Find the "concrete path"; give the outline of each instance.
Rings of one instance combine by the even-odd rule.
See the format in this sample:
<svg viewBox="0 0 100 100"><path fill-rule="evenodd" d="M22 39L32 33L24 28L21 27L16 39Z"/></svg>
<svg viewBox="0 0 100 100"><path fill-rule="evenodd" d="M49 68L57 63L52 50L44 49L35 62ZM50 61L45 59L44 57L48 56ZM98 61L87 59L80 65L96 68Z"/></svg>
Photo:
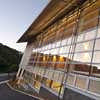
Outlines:
<svg viewBox="0 0 100 100"><path fill-rule="evenodd" d="M10 73L8 77L8 73L3 73L5 74L0 74L0 82L3 81L11 79L15 74L16 73Z"/></svg>
<svg viewBox="0 0 100 100"><path fill-rule="evenodd" d="M14 75L11 75L9 78L8 74L0 74L0 100L39 100L32 97L19 92L15 91L10 88L8 88L10 87L6 84L7 80L11 79Z"/></svg>
<svg viewBox="0 0 100 100"><path fill-rule="evenodd" d="M22 93L20 93L10 89L6 84L6 83L2 84L0 86L0 100L38 100L34 98L26 95Z"/></svg>

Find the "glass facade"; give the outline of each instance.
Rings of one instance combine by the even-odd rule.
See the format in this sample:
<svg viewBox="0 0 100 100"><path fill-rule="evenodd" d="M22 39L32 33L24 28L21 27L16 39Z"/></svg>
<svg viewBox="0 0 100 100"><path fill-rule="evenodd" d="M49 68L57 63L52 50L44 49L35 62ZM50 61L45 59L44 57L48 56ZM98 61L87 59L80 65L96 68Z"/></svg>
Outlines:
<svg viewBox="0 0 100 100"><path fill-rule="evenodd" d="M100 91L100 25L100 12L98 7L100 3L99 1L98 1L93 4L95 5L86 5L81 9L73 13L68 16L66 16L62 19L50 27L43 33L40 34L42 35L37 36L37 42L36 48L33 48L33 53L30 58L28 65L30 68L31 66L32 75L26 75L32 78L31 79L26 77L25 75L26 73L23 74L26 80L27 79L33 81L33 83L32 83L35 88L39 90L41 85L42 84L43 84L52 90L59 94L59 93L63 93L63 84L65 85L69 85L77 88L95 93L96 93L100 95L99 89ZM31 70L27 67L27 71Z"/></svg>

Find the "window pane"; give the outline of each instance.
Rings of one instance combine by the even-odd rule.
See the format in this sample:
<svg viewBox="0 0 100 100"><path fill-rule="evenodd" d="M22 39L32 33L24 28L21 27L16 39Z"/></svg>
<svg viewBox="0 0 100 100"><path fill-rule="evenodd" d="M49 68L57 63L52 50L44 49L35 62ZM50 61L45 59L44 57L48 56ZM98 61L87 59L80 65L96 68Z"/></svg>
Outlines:
<svg viewBox="0 0 100 100"><path fill-rule="evenodd" d="M41 74L43 77L44 72L44 68L41 68Z"/></svg>
<svg viewBox="0 0 100 100"><path fill-rule="evenodd" d="M66 47L62 47L60 48L60 52L58 53L63 54L64 54L69 51L66 50L68 50L67 45Z"/></svg>
<svg viewBox="0 0 100 100"><path fill-rule="evenodd" d="M53 71L51 70L49 70L48 74L48 78L51 79L52 79Z"/></svg>
<svg viewBox="0 0 100 100"><path fill-rule="evenodd" d="M58 93L60 89L61 84L57 82L54 82L53 80L52 87L51 88L56 92Z"/></svg>
<svg viewBox="0 0 100 100"><path fill-rule="evenodd" d="M65 66L65 64L66 58L62 56L59 56L58 59L56 66L56 68L60 69L60 70L64 68Z"/></svg>
<svg viewBox="0 0 100 100"><path fill-rule="evenodd" d="M61 46L62 45L63 46L67 44L67 39L66 39L62 40Z"/></svg>
<svg viewBox="0 0 100 100"><path fill-rule="evenodd" d="M55 71L54 73L53 80L58 81L59 75L59 71Z"/></svg>
<svg viewBox="0 0 100 100"><path fill-rule="evenodd" d="M75 52L88 51L93 49L93 41L89 41L87 42L81 43L76 45Z"/></svg>
<svg viewBox="0 0 100 100"><path fill-rule="evenodd" d="M64 74L63 72L59 72L59 76L58 81L61 82L62 82L62 81Z"/></svg>
<svg viewBox="0 0 100 100"><path fill-rule="evenodd" d="M46 51L48 47L48 46L46 44L45 49Z"/></svg>
<svg viewBox="0 0 100 100"><path fill-rule="evenodd" d="M76 85L76 87L84 89L86 89L86 86L87 78L82 76L77 76Z"/></svg>
<svg viewBox="0 0 100 100"><path fill-rule="evenodd" d="M100 36L100 28L99 26L97 37L98 39Z"/></svg>
<svg viewBox="0 0 100 100"><path fill-rule="evenodd" d="M67 83L71 85L74 85L75 75L69 74L67 79Z"/></svg>
<svg viewBox="0 0 100 100"><path fill-rule="evenodd" d="M50 87L51 81L52 80L46 79L45 78L44 82L47 87Z"/></svg>
<svg viewBox="0 0 100 100"><path fill-rule="evenodd" d="M97 39L95 45L95 50L100 50L100 39Z"/></svg>
<svg viewBox="0 0 100 100"><path fill-rule="evenodd" d="M55 43L52 43L51 46L51 48L55 48Z"/></svg>
<svg viewBox="0 0 100 100"><path fill-rule="evenodd" d="M100 63L100 51L96 51L94 52L93 63Z"/></svg>
<svg viewBox="0 0 100 100"><path fill-rule="evenodd" d="M100 81L94 80L90 80L89 91L100 94Z"/></svg>
<svg viewBox="0 0 100 100"><path fill-rule="evenodd" d="M43 51L40 53L49 54L50 54L50 50L46 50L48 51Z"/></svg>
<svg viewBox="0 0 100 100"><path fill-rule="evenodd" d="M71 44L72 40L72 37L69 37L68 40L67 44Z"/></svg>
<svg viewBox="0 0 100 100"><path fill-rule="evenodd" d="M59 47L61 45L61 41L57 42L56 43L56 47Z"/></svg>
<svg viewBox="0 0 100 100"><path fill-rule="evenodd" d="M85 39L83 40L87 40L94 39L96 35L96 29L89 31L85 33Z"/></svg>
<svg viewBox="0 0 100 100"><path fill-rule="evenodd" d="M100 77L100 64L92 64L92 74L95 76Z"/></svg>
<svg viewBox="0 0 100 100"><path fill-rule="evenodd" d="M58 53L57 49L51 49L50 52L50 54L55 55Z"/></svg>
<svg viewBox="0 0 100 100"><path fill-rule="evenodd" d="M34 87L39 90L41 85L40 82L36 81L34 83Z"/></svg>
<svg viewBox="0 0 100 100"><path fill-rule="evenodd" d="M72 56L73 58L73 54L68 54L67 58L71 60L73 59ZM66 55L67 55L67 54L66 53Z"/></svg>
<svg viewBox="0 0 100 100"><path fill-rule="evenodd" d="M78 35L77 43L78 42L84 41L84 35L86 34L82 34Z"/></svg>
<svg viewBox="0 0 100 100"><path fill-rule="evenodd" d="M45 77L48 77L49 70L47 69L46 68Z"/></svg>
<svg viewBox="0 0 100 100"><path fill-rule="evenodd" d="M34 67L34 73L37 74L39 69L39 67Z"/></svg>
<svg viewBox="0 0 100 100"><path fill-rule="evenodd" d="M94 54L93 59L92 70L92 74L96 76L100 77L100 51L95 51Z"/></svg>
<svg viewBox="0 0 100 100"><path fill-rule="evenodd" d="M88 53L78 53L74 55L74 61L84 62L88 62L88 64L91 60L91 53L89 52L90 53L86 52Z"/></svg>
<svg viewBox="0 0 100 100"><path fill-rule="evenodd" d="M51 44L49 44L48 47L48 49L51 49Z"/></svg>

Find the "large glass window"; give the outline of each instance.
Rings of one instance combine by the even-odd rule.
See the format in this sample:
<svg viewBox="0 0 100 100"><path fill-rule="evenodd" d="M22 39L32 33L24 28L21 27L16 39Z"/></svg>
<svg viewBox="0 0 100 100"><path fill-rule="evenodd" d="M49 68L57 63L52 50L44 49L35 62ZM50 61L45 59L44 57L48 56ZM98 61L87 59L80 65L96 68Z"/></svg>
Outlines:
<svg viewBox="0 0 100 100"><path fill-rule="evenodd" d="M87 7L80 12L80 17L78 13L78 12L73 13L72 15L68 17L64 23L63 25L61 19L58 24L55 24L49 28L44 32L43 37L40 41L42 41L43 42L41 46L40 47L38 43L35 44L37 44L35 49L33 49L33 53L34 55L30 58L30 62L29 64L33 66L33 73L35 73L35 75L40 75L42 78L43 84L44 84L48 87L53 89L54 91L58 92L61 87L60 88L61 82L67 81L65 83L76 87L82 89L87 89L87 84L89 77L87 76L91 76L93 78L94 75L99 78L100 78L100 45L99 47L100 41L100 27L97 32L98 24L98 9L94 8L91 7ZM91 80L90 83L89 91L99 93L97 89L97 91L93 88L95 87L94 83L96 83L96 88L100 87L99 86L99 81L95 81L95 82ZM38 79L35 84L36 84L36 87L38 87ZM97 38L96 36L97 33ZM95 42L95 47L94 45ZM33 63L34 61L34 65Z"/></svg>

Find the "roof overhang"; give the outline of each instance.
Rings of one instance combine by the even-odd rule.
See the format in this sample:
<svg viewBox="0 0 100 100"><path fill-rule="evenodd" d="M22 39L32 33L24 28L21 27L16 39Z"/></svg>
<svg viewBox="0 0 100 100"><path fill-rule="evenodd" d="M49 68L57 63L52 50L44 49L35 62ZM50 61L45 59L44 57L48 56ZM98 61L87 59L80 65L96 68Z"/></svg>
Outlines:
<svg viewBox="0 0 100 100"><path fill-rule="evenodd" d="M37 18L30 26L22 36L17 42L19 43L20 42L27 42L33 39L39 34L42 32L49 26L60 18L65 14L66 14L72 10L76 8L74 7L76 7L86 1L87 0L51 0L49 3L42 12Z"/></svg>

